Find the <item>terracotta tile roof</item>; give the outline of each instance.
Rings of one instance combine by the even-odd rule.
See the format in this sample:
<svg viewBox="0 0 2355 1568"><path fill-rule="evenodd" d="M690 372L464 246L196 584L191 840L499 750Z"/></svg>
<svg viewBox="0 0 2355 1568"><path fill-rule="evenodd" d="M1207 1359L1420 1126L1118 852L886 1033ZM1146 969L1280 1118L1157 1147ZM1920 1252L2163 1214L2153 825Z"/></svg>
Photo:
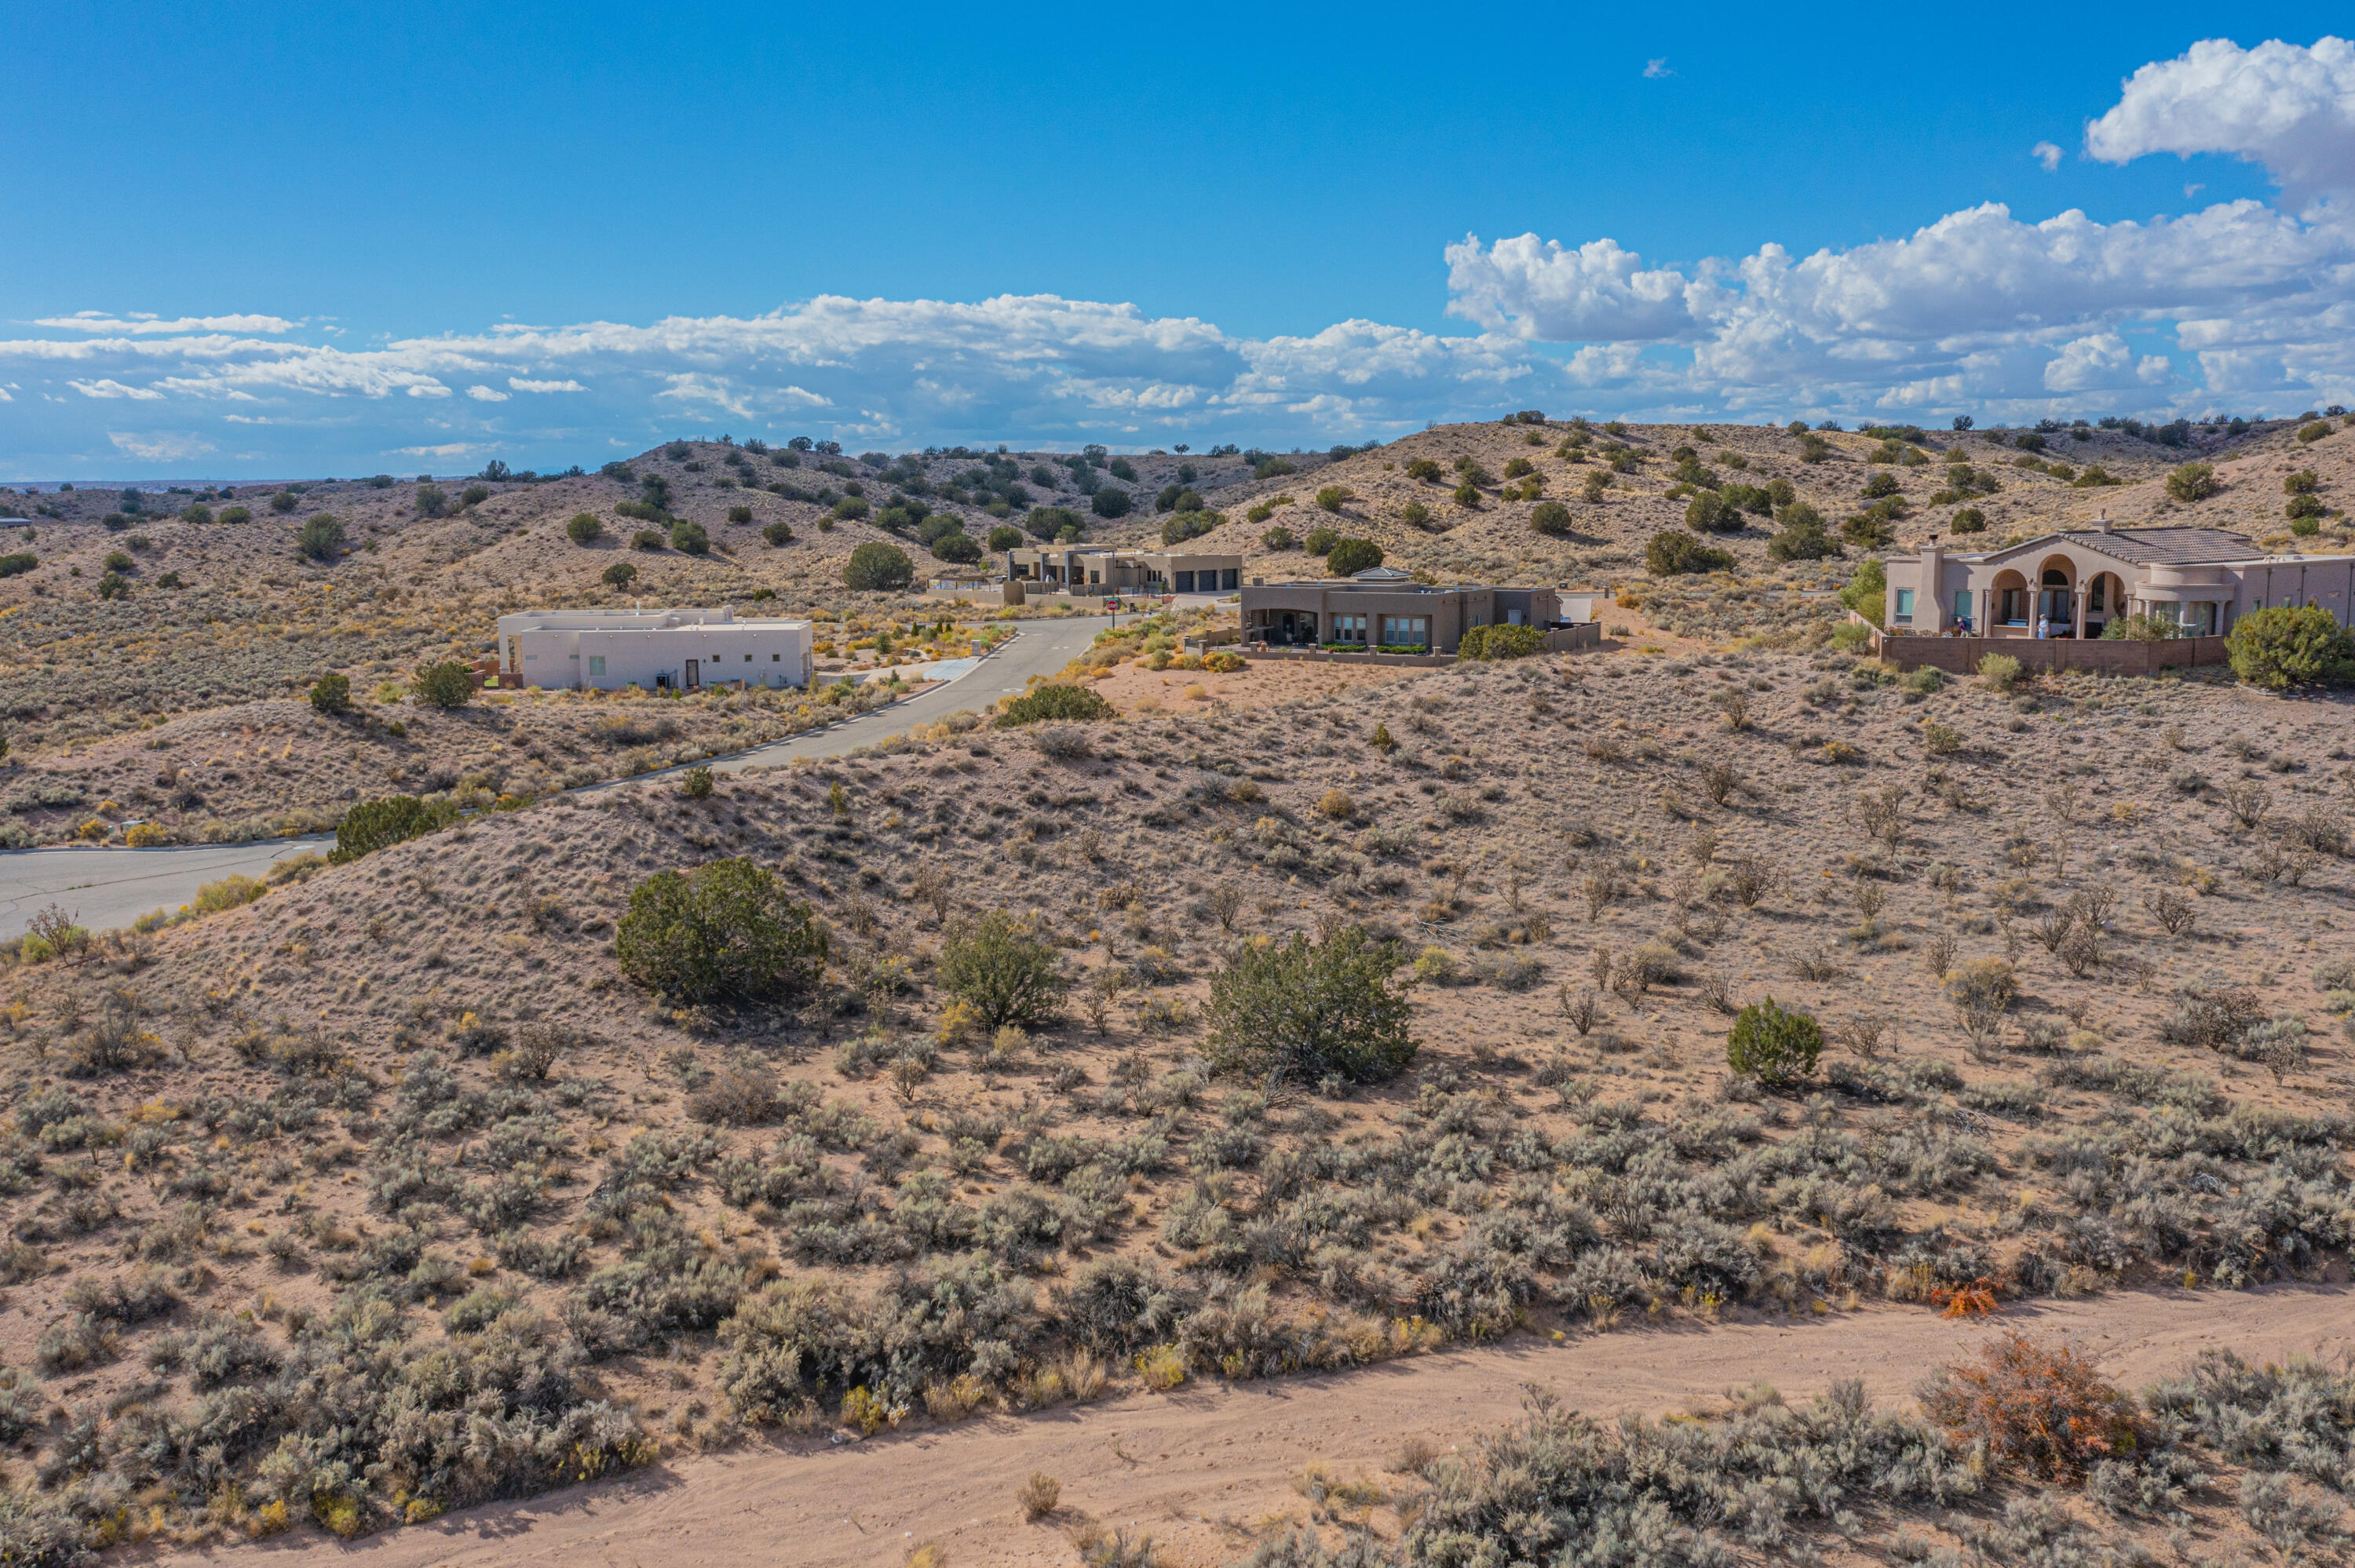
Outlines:
<svg viewBox="0 0 2355 1568"><path fill-rule="evenodd" d="M2200 527L2163 527L2138 529L2121 528L2106 534L2094 529L2060 533L2056 537L2136 565L2182 565L2252 559L2266 553L2247 536L2222 529Z"/></svg>

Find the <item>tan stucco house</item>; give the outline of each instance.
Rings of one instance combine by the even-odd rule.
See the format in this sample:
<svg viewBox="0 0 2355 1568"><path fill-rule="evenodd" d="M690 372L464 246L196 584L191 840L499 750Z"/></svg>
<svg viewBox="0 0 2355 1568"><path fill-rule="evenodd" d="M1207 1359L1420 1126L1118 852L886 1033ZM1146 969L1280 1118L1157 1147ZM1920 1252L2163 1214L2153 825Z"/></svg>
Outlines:
<svg viewBox="0 0 2355 1568"><path fill-rule="evenodd" d="M1007 577L1028 586L1081 594L1183 594L1232 592L1237 589L1242 558L1240 555L1105 547L1101 546L1044 546L1009 549L1006 554Z"/></svg>
<svg viewBox="0 0 2355 1568"><path fill-rule="evenodd" d="M1972 636L2098 638L2112 620L2139 612L2179 623L2185 636L2222 636L2240 614L2272 607L2321 605L2345 625L2355 604L2355 557L2268 554L2243 535L2204 526L2120 527L2098 517L2091 528L2056 532L1994 550L1955 553L1934 540L1915 556L1886 559L1885 627L1893 634L1945 635L1966 628Z"/></svg>
<svg viewBox="0 0 2355 1568"><path fill-rule="evenodd" d="M1491 624L1522 625L1546 630L1559 625L1556 595L1552 588L1423 584L1397 568L1373 567L1347 578L1270 583L1256 579L1243 586L1241 596L1241 639L1247 645L1416 649L1433 653L1455 653L1465 630Z"/></svg>

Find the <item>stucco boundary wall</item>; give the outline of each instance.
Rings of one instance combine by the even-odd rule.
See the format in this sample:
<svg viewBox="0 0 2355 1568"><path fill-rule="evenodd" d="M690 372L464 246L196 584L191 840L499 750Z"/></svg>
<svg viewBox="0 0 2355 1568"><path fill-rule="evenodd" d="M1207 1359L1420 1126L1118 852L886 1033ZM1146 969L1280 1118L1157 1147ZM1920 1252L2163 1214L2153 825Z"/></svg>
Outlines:
<svg viewBox="0 0 2355 1568"><path fill-rule="evenodd" d="M1904 636L1876 633L1872 639L1876 655L1903 673L1927 667L1959 675L1976 674L1980 660L1991 652L2018 659L2025 672L2088 671L2114 674L2151 675L2164 669L2227 664L2227 638L2203 637L2153 641Z"/></svg>
<svg viewBox="0 0 2355 1568"><path fill-rule="evenodd" d="M1246 661L1284 661L1354 664L1373 664L1428 668L1448 667L1458 662L1455 654L1396 654L1371 652L1340 652L1314 648L1270 647L1247 644L1236 650Z"/></svg>

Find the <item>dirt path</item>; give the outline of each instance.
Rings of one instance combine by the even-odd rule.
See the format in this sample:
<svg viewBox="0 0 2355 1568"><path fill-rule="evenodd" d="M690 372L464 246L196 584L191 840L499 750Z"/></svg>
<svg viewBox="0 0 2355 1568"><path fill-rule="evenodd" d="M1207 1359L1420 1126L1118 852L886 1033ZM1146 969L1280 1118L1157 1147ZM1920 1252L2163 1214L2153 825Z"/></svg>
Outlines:
<svg viewBox="0 0 2355 1568"><path fill-rule="evenodd" d="M1447 1446L1517 1417L1525 1383L1551 1387L1571 1407L1598 1414L1672 1410L1763 1378L1796 1402L1852 1375L1880 1397L1903 1397L1926 1370L1988 1330L1889 1307L1814 1321L1731 1324L1709 1330L1628 1331L1550 1344L1535 1340L1411 1360L1349 1373L1229 1386L1213 1383L1024 1417L1006 1417L850 1444L778 1446L680 1460L617 1481L498 1506L345 1546L308 1531L274 1543L162 1560L274 1568L332 1562L378 1568L634 1565L703 1568L730 1564L899 1565L917 1542L939 1542L956 1568L1074 1561L1062 1529L1083 1516L1156 1537L1167 1562L1209 1564L1242 1555L1253 1532L1276 1517L1307 1511L1291 1481L1318 1461L1347 1476L1382 1470L1411 1436ZM2202 1348L2231 1347L2254 1359L2355 1351L2355 1292L2344 1287L2279 1287L2256 1293L2141 1293L2022 1306L1995 1322L2065 1334L2129 1388L2186 1365ZM1047 1524L1020 1523L1012 1494L1034 1469L1060 1478L1064 1515Z"/></svg>

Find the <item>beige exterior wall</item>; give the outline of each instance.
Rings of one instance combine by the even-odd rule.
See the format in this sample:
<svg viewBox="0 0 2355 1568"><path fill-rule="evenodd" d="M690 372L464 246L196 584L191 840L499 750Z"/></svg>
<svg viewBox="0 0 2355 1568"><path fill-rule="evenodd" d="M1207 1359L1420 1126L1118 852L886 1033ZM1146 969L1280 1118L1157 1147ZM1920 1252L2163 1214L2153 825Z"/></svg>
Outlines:
<svg viewBox="0 0 2355 1568"><path fill-rule="evenodd" d="M2355 556L2286 556L2190 565L2139 565L2112 556L2083 540L2052 538L2026 544L1985 558L1955 557L1934 545L1916 556L1888 559L1884 621L1891 630L1941 635L1966 612L1974 634L1996 638L2034 638L2040 616L2051 616L2058 635L2065 627L2091 636L2120 615L2145 612L2172 617L2205 633L2222 634L2242 613L2285 605L2318 604L2345 625L2355 609Z"/></svg>

